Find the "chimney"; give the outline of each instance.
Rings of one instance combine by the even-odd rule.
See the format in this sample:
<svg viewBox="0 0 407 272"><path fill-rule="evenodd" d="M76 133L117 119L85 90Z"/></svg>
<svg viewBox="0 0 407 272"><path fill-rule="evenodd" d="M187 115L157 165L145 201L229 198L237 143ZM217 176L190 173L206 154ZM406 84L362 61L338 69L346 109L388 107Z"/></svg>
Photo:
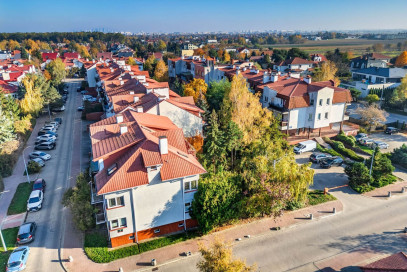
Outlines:
<svg viewBox="0 0 407 272"><path fill-rule="evenodd" d="M245 67L242 69L244 73L245 70L246 71L247 68Z"/></svg>
<svg viewBox="0 0 407 272"><path fill-rule="evenodd" d="M123 124L118 125L120 126L120 133L122 136L125 132L126 134L128 130L127 128L127 125L122 123Z"/></svg>
<svg viewBox="0 0 407 272"><path fill-rule="evenodd" d="M159 146L160 154L163 155L168 154L168 141L166 136L160 136L159 139Z"/></svg>
<svg viewBox="0 0 407 272"><path fill-rule="evenodd" d="M122 80L120 80L120 85L124 85L124 81Z"/></svg>
<svg viewBox="0 0 407 272"><path fill-rule="evenodd" d="M132 98L134 99L134 103L137 103L139 101L139 97L135 96Z"/></svg>
<svg viewBox="0 0 407 272"><path fill-rule="evenodd" d="M268 73L265 71L263 75L263 84L267 83L268 81Z"/></svg>
<svg viewBox="0 0 407 272"><path fill-rule="evenodd" d="M278 80L278 75L274 73L272 74L270 74L270 81L273 82L277 82Z"/></svg>
<svg viewBox="0 0 407 272"><path fill-rule="evenodd" d="M130 91L130 95L134 95L134 91Z"/></svg>
<svg viewBox="0 0 407 272"><path fill-rule="evenodd" d="M143 113L143 107L141 106L137 106L137 112L139 113Z"/></svg>
<svg viewBox="0 0 407 272"><path fill-rule="evenodd" d="M312 76L308 75L304 78L304 80L307 84L311 84L311 80L312 82L311 78L311 77Z"/></svg>
<svg viewBox="0 0 407 272"><path fill-rule="evenodd" d="M117 124L119 124L123 122L123 115L121 114L117 114L116 117Z"/></svg>

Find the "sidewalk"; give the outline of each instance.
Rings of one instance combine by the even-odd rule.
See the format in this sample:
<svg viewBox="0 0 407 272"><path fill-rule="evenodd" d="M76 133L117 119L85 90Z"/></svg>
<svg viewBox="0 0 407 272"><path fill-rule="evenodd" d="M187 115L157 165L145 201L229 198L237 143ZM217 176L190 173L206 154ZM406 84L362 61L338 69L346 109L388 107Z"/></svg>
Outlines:
<svg viewBox="0 0 407 272"><path fill-rule="evenodd" d="M266 235L272 232L274 227L289 228L299 224L305 224L309 220L309 214L313 214L314 220L318 220L324 217L333 215L332 211L335 207L337 212L341 212L343 209L342 203L338 200L334 201L286 213L282 216L278 218L268 218L262 219L249 223L240 225L208 235L169 246L111 262L106 264L98 264L89 260L85 254L83 248L83 234L75 229L70 220L68 220L66 236L65 237L65 245L62 256L63 264L68 271L118 271L119 267L122 267L124 271L133 271L148 267L154 257L157 261L158 265L164 264L172 260L181 258L183 252L191 251L193 253L198 252L198 241L206 244L210 243L217 234L226 241L238 243L244 243L244 235L249 235L252 237ZM71 263L65 261L72 255L74 261ZM242 241L236 242L236 238L242 238Z"/></svg>
<svg viewBox="0 0 407 272"><path fill-rule="evenodd" d="M0 223L3 223L3 221L7 216L7 211L15 192L18 185L23 182L27 182L26 176L23 176L24 170L25 168L22 153L14 167L12 175L8 177L3 179L4 183L4 192L0 194ZM27 162L29 153L33 152L34 148L34 143L38 132L45 122L49 120L49 115L45 115L38 118L29 139L26 144L24 154Z"/></svg>

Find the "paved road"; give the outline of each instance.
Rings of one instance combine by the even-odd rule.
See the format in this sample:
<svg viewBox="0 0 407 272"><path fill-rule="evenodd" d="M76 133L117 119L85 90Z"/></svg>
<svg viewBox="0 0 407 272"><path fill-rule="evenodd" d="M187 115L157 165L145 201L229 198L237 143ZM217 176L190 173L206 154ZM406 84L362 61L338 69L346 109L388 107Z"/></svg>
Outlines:
<svg viewBox="0 0 407 272"><path fill-rule="evenodd" d="M407 124L407 116L394 113L389 113L388 117L387 118L386 123L399 121L400 122L406 122ZM352 103L351 105L347 107L347 111L349 112L349 116L354 118L359 119L360 117L355 111L358 106L362 107L364 106L359 103Z"/></svg>
<svg viewBox="0 0 407 272"><path fill-rule="evenodd" d="M80 148L73 145L74 122L80 122L79 118L80 114L76 111L76 106L80 101L80 95L76 92L76 88L80 84L74 81L68 82L69 90L69 98L65 106L66 109L64 113L58 114L63 117L63 122L58 131L58 136L56 149L49 152L53 158L50 161L46 162L46 166L42 169L40 176L46 180L47 184L43 208L37 213L28 213L27 222L32 221L37 222L36 240L30 244L31 251L26 271L37 272L49 271L56 272L63 271L59 261L59 249L63 236L65 223L65 210L61 204L62 196L70 182L71 165L73 148Z"/></svg>
<svg viewBox="0 0 407 272"><path fill-rule="evenodd" d="M407 196L397 196L387 200L362 196L354 193L351 189L344 187L331 192L345 205L343 213L283 230L278 233L272 232L263 236L243 242L238 242L234 247L234 255L244 259L250 264L257 263L260 271L319 271L316 265L323 260L355 248L369 248L375 252L388 253L394 253L405 249L407 245L406 240L400 238L399 233L407 224L407 213L404 212L407 207ZM312 165L315 170L315 182L313 188L318 189L346 184L346 178L343 173L343 167L334 167L330 169L321 169L316 165ZM199 259L198 255L186 259L162 266L158 270L169 272L175 271L179 272L196 271L195 265ZM297 161L301 163L305 162L307 155L298 156Z"/></svg>

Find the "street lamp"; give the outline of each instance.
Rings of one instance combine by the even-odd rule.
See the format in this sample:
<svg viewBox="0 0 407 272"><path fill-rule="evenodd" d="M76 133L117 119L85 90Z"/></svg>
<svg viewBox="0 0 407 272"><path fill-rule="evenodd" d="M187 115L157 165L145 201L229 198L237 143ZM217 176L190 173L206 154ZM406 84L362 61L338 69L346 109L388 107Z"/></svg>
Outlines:
<svg viewBox="0 0 407 272"><path fill-rule="evenodd" d="M24 164L27 177L27 182L30 183L29 175L27 167L27 164L25 160L25 156L24 153L25 149L29 148L27 147L32 147L30 146L28 146L24 148L22 153L23 157L23 160Z"/></svg>

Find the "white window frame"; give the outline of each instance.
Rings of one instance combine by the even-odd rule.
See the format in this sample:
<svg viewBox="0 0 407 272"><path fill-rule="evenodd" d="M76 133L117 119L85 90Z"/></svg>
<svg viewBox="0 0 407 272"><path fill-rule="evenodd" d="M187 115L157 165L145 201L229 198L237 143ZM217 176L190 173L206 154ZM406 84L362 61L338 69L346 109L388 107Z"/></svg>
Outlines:
<svg viewBox="0 0 407 272"><path fill-rule="evenodd" d="M198 180L192 180L190 181L184 181L184 192L186 192L193 191L198 189ZM193 188L192 183L195 182L196 182L196 185L194 187L196 188ZM188 186L188 189L185 187Z"/></svg>
<svg viewBox="0 0 407 272"><path fill-rule="evenodd" d="M110 230L114 230L127 227L127 219L126 217L123 217L119 218L115 218L111 220L109 220L109 226ZM113 221L117 221L116 220L118 221L118 225L117 227L113 227ZM126 223L125 225L122 225L122 219L125 219Z"/></svg>
<svg viewBox="0 0 407 272"><path fill-rule="evenodd" d="M125 206L124 196L118 196L120 197L115 197L107 199L107 201L108 209L112 208L121 207ZM110 201L114 199L115 203L115 205L112 206L110 202ZM118 199L121 199L122 204L117 204L118 203Z"/></svg>
<svg viewBox="0 0 407 272"><path fill-rule="evenodd" d="M184 204L185 208L185 213L189 213L192 205L192 202L187 202Z"/></svg>

